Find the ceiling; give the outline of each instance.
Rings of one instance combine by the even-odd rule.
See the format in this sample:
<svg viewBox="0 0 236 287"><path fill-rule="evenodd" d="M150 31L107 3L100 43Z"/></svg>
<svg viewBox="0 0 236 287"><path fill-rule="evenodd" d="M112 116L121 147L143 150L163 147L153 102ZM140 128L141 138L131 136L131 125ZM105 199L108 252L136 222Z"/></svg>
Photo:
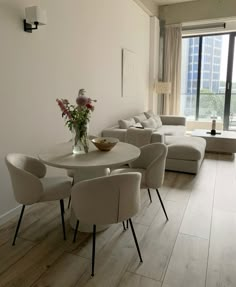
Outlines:
<svg viewBox="0 0 236 287"><path fill-rule="evenodd" d="M154 2L155 2L159 5L168 5L175 4L185 2L199 1L197 0L154 0Z"/></svg>

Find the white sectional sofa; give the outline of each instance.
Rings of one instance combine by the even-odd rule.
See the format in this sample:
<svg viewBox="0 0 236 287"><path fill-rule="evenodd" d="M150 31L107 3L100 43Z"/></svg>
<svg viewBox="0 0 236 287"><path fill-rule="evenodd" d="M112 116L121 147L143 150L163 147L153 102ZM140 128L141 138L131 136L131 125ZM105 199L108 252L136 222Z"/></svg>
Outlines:
<svg viewBox="0 0 236 287"><path fill-rule="evenodd" d="M161 124L157 128L151 127L144 127L147 128L152 129L151 143L158 142L165 143L165 136L184 136L186 129L185 124L186 126L186 121L185 117L179 116L160 116ZM148 112L147 113L143 113L128 119L124 120L120 120L118 125L108 128L104 129L102 132L102 136L107 137L114 137L118 138L121 142L126 142L127 128L138 126L137 128L141 127L139 123L141 123L147 120L147 116ZM125 121L131 123L125 126Z"/></svg>
<svg viewBox="0 0 236 287"><path fill-rule="evenodd" d="M165 143L168 147L168 151L166 163L166 169L169 170L190 173L196 174L198 172L204 158L206 143L205 139L185 136L185 129L186 121L185 117L179 116L157 116L150 112L145 112L143 113L124 120L119 120L117 125L110 128L107 128L102 131L102 136L107 137L115 137L124 142L128 142L138 146L141 146L149 143L160 142Z"/></svg>

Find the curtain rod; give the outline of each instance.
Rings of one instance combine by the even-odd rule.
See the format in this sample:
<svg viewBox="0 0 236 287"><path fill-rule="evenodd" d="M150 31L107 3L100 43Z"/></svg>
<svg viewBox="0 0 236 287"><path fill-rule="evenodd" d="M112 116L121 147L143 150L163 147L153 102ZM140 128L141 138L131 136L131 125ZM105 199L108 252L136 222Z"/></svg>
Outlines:
<svg viewBox="0 0 236 287"><path fill-rule="evenodd" d="M182 26L182 30L185 31L197 30L206 29L217 28L221 28L225 29L226 28L226 24L225 22L221 23L223 22L219 23L212 23L206 24L194 25L186 26Z"/></svg>

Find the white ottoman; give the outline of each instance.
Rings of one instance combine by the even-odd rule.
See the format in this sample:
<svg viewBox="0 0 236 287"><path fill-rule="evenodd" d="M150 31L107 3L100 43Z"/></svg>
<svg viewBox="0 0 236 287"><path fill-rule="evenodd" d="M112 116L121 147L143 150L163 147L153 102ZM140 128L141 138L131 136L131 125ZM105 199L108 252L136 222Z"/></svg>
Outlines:
<svg viewBox="0 0 236 287"><path fill-rule="evenodd" d="M166 163L166 170L178 171L183 172L196 174L201 166L202 161L204 157L206 145L206 140L202 138L198 137L176 136L165 136L165 142L168 147L168 151Z"/></svg>

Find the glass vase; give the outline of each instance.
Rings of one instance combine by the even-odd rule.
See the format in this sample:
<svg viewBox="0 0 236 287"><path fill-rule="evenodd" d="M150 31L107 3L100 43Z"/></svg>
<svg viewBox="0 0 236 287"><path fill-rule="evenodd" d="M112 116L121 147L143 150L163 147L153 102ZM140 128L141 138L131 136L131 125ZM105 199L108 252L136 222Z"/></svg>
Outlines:
<svg viewBox="0 0 236 287"><path fill-rule="evenodd" d="M83 154L88 153L89 147L89 141L87 135L87 125L85 128L84 126L82 130L77 129L73 129L72 132L72 140L73 150L73 154Z"/></svg>

